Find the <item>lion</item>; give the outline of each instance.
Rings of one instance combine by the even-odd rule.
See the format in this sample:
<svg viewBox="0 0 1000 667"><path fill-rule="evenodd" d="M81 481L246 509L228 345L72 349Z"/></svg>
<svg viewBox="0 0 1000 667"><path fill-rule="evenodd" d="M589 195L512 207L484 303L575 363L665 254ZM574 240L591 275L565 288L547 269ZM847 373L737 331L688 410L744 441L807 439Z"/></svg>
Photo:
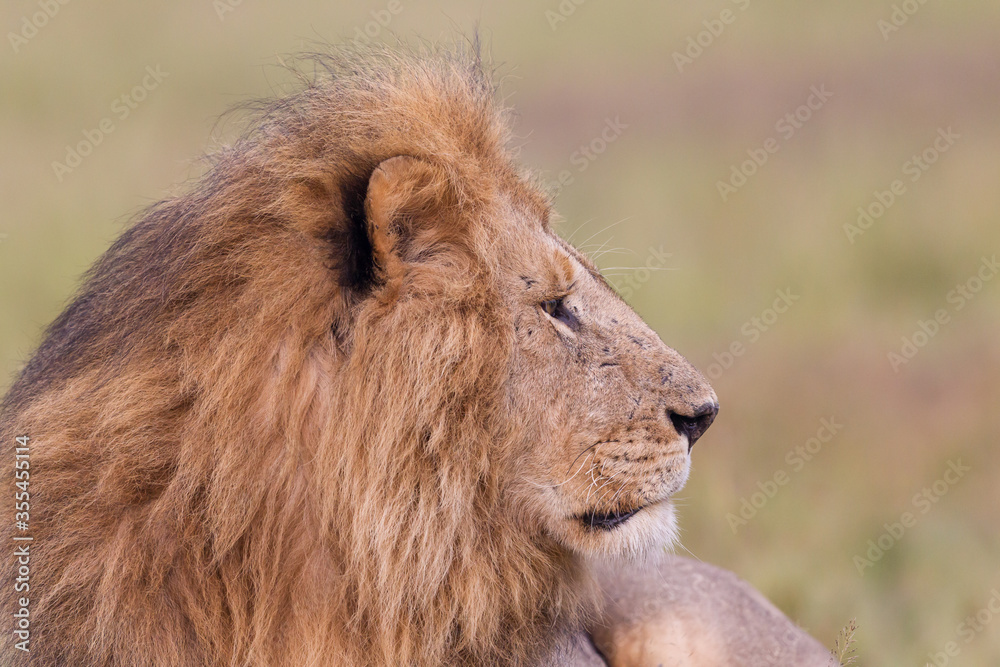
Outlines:
<svg viewBox="0 0 1000 667"><path fill-rule="evenodd" d="M796 650L815 644L763 601L728 606L717 601L749 597L742 584L705 569L697 586L684 560L644 561L677 539L672 497L688 480L691 448L717 415L718 398L704 376L659 338L616 293L591 261L553 231L551 202L509 149L509 113L497 100L492 76L476 54L461 50L418 53L374 47L315 57L319 73L301 91L262 107L252 129L214 157L210 170L190 191L146 210L94 265L76 297L52 325L3 402L0 437L30 452L30 526L20 533L5 524L3 538L29 536L30 582L15 591L16 570L7 571L0 596L7 611L24 601L31 629L3 643L4 665L30 653L33 665L115 667L138 665L385 665L644 664L644 660L720 656L733 629L710 625L730 617L761 641L790 631Z"/></svg>

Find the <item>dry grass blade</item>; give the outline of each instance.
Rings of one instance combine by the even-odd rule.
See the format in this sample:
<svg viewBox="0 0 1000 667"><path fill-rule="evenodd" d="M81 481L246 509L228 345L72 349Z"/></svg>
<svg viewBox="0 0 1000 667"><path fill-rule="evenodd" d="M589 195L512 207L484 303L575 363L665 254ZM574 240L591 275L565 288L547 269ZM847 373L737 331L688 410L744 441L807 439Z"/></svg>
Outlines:
<svg viewBox="0 0 1000 667"><path fill-rule="evenodd" d="M857 660L856 649L854 646L857 627L856 619L852 619L839 633L835 641L835 648L830 652L837 661L837 664L843 666L855 664Z"/></svg>

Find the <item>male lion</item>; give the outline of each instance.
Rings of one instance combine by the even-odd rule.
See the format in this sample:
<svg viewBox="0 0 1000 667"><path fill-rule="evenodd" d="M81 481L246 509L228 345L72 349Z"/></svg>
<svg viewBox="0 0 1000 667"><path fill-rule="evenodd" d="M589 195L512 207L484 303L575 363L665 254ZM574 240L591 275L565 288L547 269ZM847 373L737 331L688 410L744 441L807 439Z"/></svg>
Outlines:
<svg viewBox="0 0 1000 667"><path fill-rule="evenodd" d="M324 74L300 93L265 107L254 130L223 152L191 193L154 205L96 263L77 297L58 318L4 401L0 433L9 450L24 435L30 451L30 530L30 589L15 588L16 567L6 567L0 600L6 615L29 596L31 664L38 666L230 665L234 666L584 664L821 664L822 648L729 574L678 559L639 561L675 539L671 497L688 479L690 448L717 414L716 396L702 375L658 338L605 282L592 263L551 230L549 202L512 161L504 112L476 57L443 54L414 56L374 50L319 58ZM24 656L7 632L2 655L5 666ZM6 489L13 489L13 466L5 464ZM3 521L6 544L16 531Z"/></svg>

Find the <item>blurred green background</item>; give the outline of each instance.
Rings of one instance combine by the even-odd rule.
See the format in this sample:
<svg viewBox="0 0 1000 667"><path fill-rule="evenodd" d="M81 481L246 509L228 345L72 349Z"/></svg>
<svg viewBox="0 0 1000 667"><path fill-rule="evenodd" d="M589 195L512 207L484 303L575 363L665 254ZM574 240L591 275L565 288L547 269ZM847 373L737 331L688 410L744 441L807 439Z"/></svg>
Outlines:
<svg viewBox="0 0 1000 667"><path fill-rule="evenodd" d="M1000 607L1000 405L1000 282L983 262L1000 253L1000 6L993 2L723 0L671 3L554 0L497 2L183 0L171 3L12 1L2 5L0 128L0 367L5 388L73 291L79 276L139 210L203 172L198 156L235 132L217 117L240 101L279 93L290 84L277 59L315 43L394 33L436 40L479 27L505 77L503 91L518 112L517 141L524 159L554 185L563 234L599 257L598 262L662 338L711 375L723 407L717 423L695 449L692 479L682 495L683 542L692 555L737 571L827 645L850 618L857 617L861 665L1000 664L1000 620L986 606ZM98 144L69 171L52 166L81 141ZM866 229L856 228L860 206L874 213ZM831 439L821 419L841 424ZM937 655L955 641L956 657ZM719 182L734 186L722 197Z"/></svg>

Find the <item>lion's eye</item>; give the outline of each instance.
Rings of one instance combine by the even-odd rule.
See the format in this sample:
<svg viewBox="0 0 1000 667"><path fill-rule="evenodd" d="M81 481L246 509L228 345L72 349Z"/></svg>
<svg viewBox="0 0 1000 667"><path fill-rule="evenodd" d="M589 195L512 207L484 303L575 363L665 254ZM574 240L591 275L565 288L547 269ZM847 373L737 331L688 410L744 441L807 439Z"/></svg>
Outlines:
<svg viewBox="0 0 1000 667"><path fill-rule="evenodd" d="M555 318L563 306L563 298L559 298L545 301L541 304L542 309L551 317Z"/></svg>
<svg viewBox="0 0 1000 667"><path fill-rule="evenodd" d="M545 301L540 304L543 311L550 317L560 322L575 331L579 328L580 324L577 318L565 304L565 297L558 298Z"/></svg>

